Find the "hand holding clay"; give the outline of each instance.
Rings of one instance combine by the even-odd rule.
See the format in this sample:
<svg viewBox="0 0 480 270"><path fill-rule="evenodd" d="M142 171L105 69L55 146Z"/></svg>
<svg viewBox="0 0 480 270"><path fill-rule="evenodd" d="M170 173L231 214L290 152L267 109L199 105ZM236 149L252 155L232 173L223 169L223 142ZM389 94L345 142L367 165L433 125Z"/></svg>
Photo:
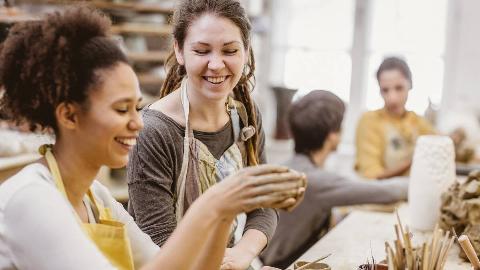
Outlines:
<svg viewBox="0 0 480 270"><path fill-rule="evenodd" d="M295 204L292 205L288 207L282 209L289 212L293 211L298 205L300 205L304 198L305 192L306 186L307 188L307 183L308 183L306 175L303 173L301 173L297 172L302 175L302 186L297 189L297 194L295 198L296 200ZM291 172L295 172L297 171L295 171L290 169Z"/></svg>
<svg viewBox="0 0 480 270"><path fill-rule="evenodd" d="M297 204L297 198L300 198L305 191L305 187L306 183L304 175L294 171L290 171L287 167L275 165L261 165L253 167L248 167L241 170L235 174L228 177L218 184L209 189L206 193L213 193L219 208L223 213L233 216L242 212L249 212L258 208L276 208L287 209Z"/></svg>

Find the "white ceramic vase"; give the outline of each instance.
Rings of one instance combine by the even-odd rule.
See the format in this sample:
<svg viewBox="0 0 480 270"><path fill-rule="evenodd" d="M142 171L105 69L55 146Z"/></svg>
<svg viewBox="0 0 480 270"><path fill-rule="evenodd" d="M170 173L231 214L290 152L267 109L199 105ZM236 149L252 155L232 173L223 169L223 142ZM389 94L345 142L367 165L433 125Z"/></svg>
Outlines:
<svg viewBox="0 0 480 270"><path fill-rule="evenodd" d="M441 202L441 195L455 180L455 156L453 142L448 136L426 135L418 138L414 152L410 174L409 189L408 195L410 218L410 225L417 230L432 230L439 219Z"/></svg>

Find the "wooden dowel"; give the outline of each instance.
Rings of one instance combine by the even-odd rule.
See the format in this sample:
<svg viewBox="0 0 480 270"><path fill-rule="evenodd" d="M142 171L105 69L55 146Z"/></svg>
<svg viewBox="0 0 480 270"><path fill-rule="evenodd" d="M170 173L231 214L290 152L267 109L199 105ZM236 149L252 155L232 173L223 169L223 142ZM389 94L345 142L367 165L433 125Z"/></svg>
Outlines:
<svg viewBox="0 0 480 270"><path fill-rule="evenodd" d="M448 253L451 248L451 246L452 246L455 239L455 238L456 237L452 236L449 242L441 263L441 268L439 269L443 270L445 266L447 258L448 258Z"/></svg>
<svg viewBox="0 0 480 270"><path fill-rule="evenodd" d="M403 269L405 268L404 263L404 254L403 256L404 250L402 244L401 245L400 240L395 240L396 256L395 256L397 261L397 265L399 269Z"/></svg>
<svg viewBox="0 0 480 270"><path fill-rule="evenodd" d="M404 234L404 232L402 224L398 213L398 209L396 209L395 212L398 224L400 228L401 235L403 236Z"/></svg>
<svg viewBox="0 0 480 270"><path fill-rule="evenodd" d="M442 241L440 250L436 265L436 270L441 270L442 261L449 243L450 232L448 231L447 231Z"/></svg>
<svg viewBox="0 0 480 270"><path fill-rule="evenodd" d="M429 270L433 270L435 266L436 260L436 253L438 242L438 225L437 223L433 232L432 238L432 242L430 251L429 262Z"/></svg>
<svg viewBox="0 0 480 270"><path fill-rule="evenodd" d="M422 248L422 268L420 269L424 270L428 270L428 246L426 242L424 242Z"/></svg>
<svg viewBox="0 0 480 270"><path fill-rule="evenodd" d="M475 269L480 269L480 262L472 245L467 235L461 235L458 239L458 241L460 245L466 254L470 262L474 268Z"/></svg>
<svg viewBox="0 0 480 270"><path fill-rule="evenodd" d="M403 237L400 237L400 233L399 226L397 223L395 226L395 231L397 238L397 240L401 243L399 244L403 247L402 239ZM403 236L403 232L402 235Z"/></svg>

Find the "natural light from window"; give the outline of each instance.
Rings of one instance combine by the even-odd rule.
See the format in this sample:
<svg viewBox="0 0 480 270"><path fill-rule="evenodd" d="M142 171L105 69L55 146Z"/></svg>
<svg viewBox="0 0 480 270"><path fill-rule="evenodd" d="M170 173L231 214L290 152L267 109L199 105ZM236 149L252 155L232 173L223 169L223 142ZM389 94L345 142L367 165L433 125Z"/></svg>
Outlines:
<svg viewBox="0 0 480 270"><path fill-rule="evenodd" d="M285 85L290 88L299 89L298 96L303 95L314 89L330 90L346 101L349 101L351 70L352 66L350 52L353 36L355 0L290 0L290 17L289 26L287 30L288 36L286 55L285 59L284 80Z"/></svg>
<svg viewBox="0 0 480 270"><path fill-rule="evenodd" d="M379 93L379 88L375 77L377 68L385 56L400 56L407 60L412 72L413 88L409 95L409 99L407 103L407 109L423 114L427 108L429 99L436 105L440 104L443 85L445 39L446 31L447 0L425 0L421 1L411 0L372 0L372 15L371 36L369 44L367 94L367 99L366 103L367 109L377 109L384 105Z"/></svg>

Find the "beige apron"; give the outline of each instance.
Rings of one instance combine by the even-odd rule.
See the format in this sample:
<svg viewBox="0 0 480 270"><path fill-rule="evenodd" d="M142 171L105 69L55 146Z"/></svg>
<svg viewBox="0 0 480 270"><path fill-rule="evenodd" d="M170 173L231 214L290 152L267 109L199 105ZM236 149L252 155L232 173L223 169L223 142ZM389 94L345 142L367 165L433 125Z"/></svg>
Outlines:
<svg viewBox="0 0 480 270"><path fill-rule="evenodd" d="M246 157L246 153L244 141L249 140L249 135L253 135L255 129L247 124L245 109L242 103L236 101L229 97L227 107L227 111L230 115L235 139L233 144L227 149L219 159L215 158L201 141L195 138L189 123L189 102L187 94L187 80L183 79L181 86L181 98L184 114L186 126L185 130L183 158L181 170L177 180L175 196L176 202L176 213L177 223L181 220L185 212L195 199L216 183L233 174L245 166ZM232 236L237 224L237 219L232 226ZM240 129L240 119L246 128Z"/></svg>
<svg viewBox="0 0 480 270"><path fill-rule="evenodd" d="M83 223L75 211L75 216L85 232L88 236L102 253L110 262L114 266L122 270L134 270L133 258L130 243L125 226L124 224L113 219L110 209L102 207L96 200L90 189L87 194L91 204L93 212L98 214L98 223ZM43 145L40 149L40 153L45 156L51 173L58 189L65 197L68 200L64 186L57 163L51 149L51 145Z"/></svg>

